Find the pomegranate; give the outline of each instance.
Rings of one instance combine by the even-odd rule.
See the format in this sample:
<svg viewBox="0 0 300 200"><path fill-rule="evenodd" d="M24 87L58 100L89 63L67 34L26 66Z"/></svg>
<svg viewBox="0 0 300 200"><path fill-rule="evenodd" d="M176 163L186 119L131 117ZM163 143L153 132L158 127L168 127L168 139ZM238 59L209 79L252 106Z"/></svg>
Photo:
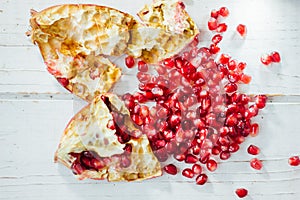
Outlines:
<svg viewBox="0 0 300 200"><path fill-rule="evenodd" d="M182 52L174 56L163 60L158 64L150 64L157 71L157 75L150 75L147 63L139 60L137 77L139 81L139 91L132 95L126 93L123 98L130 113L131 118L140 129L139 136L143 133L147 135L152 149L160 162L164 162L171 156L177 161L185 165L192 164L191 168L184 167L180 174L188 178L196 176L196 183L202 185L206 183L208 178L202 171L202 167L198 162L206 165L207 170L214 172L218 166L216 159L226 160L230 158L231 154L237 152L248 135L257 136L259 127L257 123L251 123L252 118L258 115L259 111L266 106L267 100L266 95L258 95L254 97L238 92L240 84L250 84L251 76L244 73L247 64L234 59L229 54L221 53L219 57L215 55L221 51L219 44L223 39L221 33L227 31L227 24L220 21L219 17L226 17L230 14L226 7L221 7L220 9L211 11L211 17L208 22L208 29L217 33L212 37L210 47L198 47L199 40L197 36ZM163 167L165 172L174 175L180 170L173 164L169 164ZM261 169L263 163L259 160L251 159L251 166L256 169ZM246 36L246 26L241 24L236 28L241 36ZM118 134L121 142L127 141L129 137L136 137L132 134ZM278 61L279 56L275 53L268 55L271 63ZM259 150L253 145L248 148L249 153L257 155ZM149 102L154 103L151 108L143 104ZM114 128L114 124L110 122L107 126ZM130 62L129 66L134 65L130 59L126 57ZM122 129L116 125L115 130ZM125 150L130 152L130 147Z"/></svg>

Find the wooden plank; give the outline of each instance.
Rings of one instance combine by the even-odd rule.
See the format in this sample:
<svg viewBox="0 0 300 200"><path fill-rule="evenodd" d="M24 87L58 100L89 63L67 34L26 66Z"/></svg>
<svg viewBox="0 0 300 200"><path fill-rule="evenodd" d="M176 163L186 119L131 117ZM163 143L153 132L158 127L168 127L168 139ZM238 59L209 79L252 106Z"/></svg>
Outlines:
<svg viewBox="0 0 300 200"><path fill-rule="evenodd" d="M53 163L53 154L58 144L60 136L65 126L76 110L74 106L76 102L72 100L55 100L47 101L29 100L25 101L19 100L0 100L0 109L2 113L9 113L9 115L0 115L0 150L2 154L0 162L0 188L1 198L28 199L35 199L39 197L45 199L51 199L60 197L60 199L80 199L86 195L91 199L101 198L128 199L133 197L138 198L144 196L151 199L158 195L162 198L169 196L175 199L186 197L193 199L200 197L204 199L210 199L233 198L235 188L243 186L248 188L253 199L278 199L282 198L291 199L300 196L300 192L296 186L300 184L300 168L288 166L287 160L289 156L299 154L298 116L300 111L300 104L286 104L270 103L255 120L261 124L261 130L258 136L254 138L247 138L240 151L232 156L228 161L220 161L218 171L209 174L209 183L203 187L195 185L192 180L188 180L179 175L173 177L166 175L159 178L137 183L109 183L105 181L95 181L89 180L77 181L65 167ZM249 144L254 144L261 147L261 153L258 157L263 160L264 166L263 171L256 171L250 168L249 161L252 157L245 152Z"/></svg>

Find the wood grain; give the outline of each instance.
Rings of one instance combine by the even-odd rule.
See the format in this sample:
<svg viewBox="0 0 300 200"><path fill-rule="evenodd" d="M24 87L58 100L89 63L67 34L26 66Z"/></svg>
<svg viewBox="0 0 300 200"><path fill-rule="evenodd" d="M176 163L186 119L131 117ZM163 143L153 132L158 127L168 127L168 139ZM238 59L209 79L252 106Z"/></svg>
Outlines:
<svg viewBox="0 0 300 200"><path fill-rule="evenodd" d="M180 176L165 176L141 182L129 183L111 183L104 181L76 180L68 169L58 164L53 164L53 155L65 126L70 119L85 103L67 92L46 71L37 47L24 35L29 28L29 9L40 10L52 5L64 3L97 3L117 8L135 15L136 11L149 0L102 0L78 1L48 0L40 1L26 0L22 1L12 0L2 0L0 7L0 125L0 199L32 200L41 199L77 200L82 199L92 200L97 199L131 199L212 199L216 200L235 199L234 190L238 187L246 187L249 191L248 200L291 200L300 199L300 168L288 166L287 160L291 156L300 154L299 114L300 110L300 70L299 66L300 46L300 19L298 15L300 0L234 0L230 1L220 0L185 0L187 9L201 30L201 45L207 46L212 35L206 28L210 10L224 6L229 8L230 16L226 21L229 26L221 45L222 51L248 64L246 72L254 78L250 85L242 87L242 91L251 94L266 93L272 95L266 108L255 119L261 126L259 135L254 138L247 138L240 151L236 153L227 161L220 161L218 170L209 174L209 182L204 186L196 186L194 182ZM135 90L137 81L135 77L136 69L131 70L124 68L123 59L119 58L114 61L123 68L123 77L113 90L118 94ZM261 154L257 156L264 161L263 171L256 171L249 167L249 161L252 157L245 152L250 143L261 147ZM282 57L282 63L266 67L259 62L260 55L278 50ZM244 40L236 34L235 27L240 23L247 24L248 34Z"/></svg>

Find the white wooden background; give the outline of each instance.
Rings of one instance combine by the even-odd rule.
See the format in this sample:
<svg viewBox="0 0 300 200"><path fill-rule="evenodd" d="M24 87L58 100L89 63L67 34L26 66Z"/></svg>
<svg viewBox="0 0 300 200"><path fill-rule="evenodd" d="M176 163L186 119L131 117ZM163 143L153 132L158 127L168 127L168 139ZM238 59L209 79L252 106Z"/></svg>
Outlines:
<svg viewBox="0 0 300 200"><path fill-rule="evenodd" d="M211 36L206 27L207 20L211 9L227 6L231 12L229 17L226 21L229 26L221 46L223 51L229 53L236 58L248 62L247 72L254 77L251 85L243 88L245 92L253 94L262 93L284 95L274 97L267 107L256 119L261 125L261 130L257 138L248 138L239 152L235 154L227 161L221 163L217 171L209 174L209 182L204 186L198 186L180 175L173 177L167 175L159 178L141 182L131 183L109 183L105 181L95 181L89 180L77 181L65 167L53 163L53 155L63 130L68 121L83 103L64 90L46 71L37 47L32 45L25 34L29 27L29 9L40 10L52 5L63 3L93 3L111 6L133 14L149 0L97 0L81 1L45 0L41 1L31 0L0 0L0 153L0 199L32 200L37 199L70 199L74 200L85 199L89 200L100 199L213 199L237 199L233 191L238 187L246 187L249 191L249 196L245 199L262 200L275 200L279 199L292 200L300 199L300 167L292 167L287 164L288 157L300 154L300 137L299 124L300 102L300 23L299 11L300 7L300 0L185 0L189 12L196 22L201 30L201 41L203 45L207 45ZM258 157L264 161L264 168L260 171L256 171L250 168L249 163L251 156L246 153L246 149L249 144L255 144L261 147L262 152ZM260 55L275 50L280 51L282 58L281 64L266 67L259 63ZM128 85L134 88L134 81L129 83L125 81L133 78L134 71L125 70L121 82L116 85L115 91L119 93L124 92ZM248 34L245 40L236 35L235 28L238 23L245 23L248 28Z"/></svg>

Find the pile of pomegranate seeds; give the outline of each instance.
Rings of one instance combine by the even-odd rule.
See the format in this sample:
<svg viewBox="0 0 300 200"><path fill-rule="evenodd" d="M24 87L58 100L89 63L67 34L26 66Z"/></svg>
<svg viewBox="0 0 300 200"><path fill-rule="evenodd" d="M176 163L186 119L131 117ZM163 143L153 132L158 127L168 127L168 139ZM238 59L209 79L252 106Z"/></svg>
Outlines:
<svg viewBox="0 0 300 200"><path fill-rule="evenodd" d="M131 115L132 120L138 125L143 133L147 135L152 149L158 160L164 164L164 172L173 175L180 174L189 179L194 178L197 185L204 185L210 178L205 173L217 170L219 161L229 159L231 155L239 150L241 145L249 135L254 137L258 134L259 124L251 122L253 118L257 116L260 110L266 106L267 96L263 95L250 96L239 91L240 84L249 84L252 77L244 73L247 63L237 61L228 54L223 53L217 56L220 51L218 45L223 39L222 33L227 30L227 25L219 22L219 17L227 17L230 13L225 6L217 10L211 11L211 17L208 22L208 29L217 33L212 37L210 47L198 47L198 37L182 52L155 65L148 64L143 61L138 61L138 70L137 77L139 81L139 90L133 94L125 93L123 99ZM254 157L249 163L253 168L258 170L262 169L262 162ZM249 154L256 155L261 151L256 145L250 145L248 149ZM242 188L236 190L236 194L241 198L247 195L247 190ZM239 24L237 30L243 37L246 33L246 26ZM126 57L126 65L131 68L134 63L130 57ZM177 166L176 162L186 163L181 171ZM272 54L271 62L275 62L277 54ZM156 74L148 73L154 69Z"/></svg>
<svg viewBox="0 0 300 200"><path fill-rule="evenodd" d="M261 61L264 65L268 65L272 63L272 62L277 63L279 63L281 60L280 54L277 52L275 51L269 54L265 54L261 56Z"/></svg>
<svg viewBox="0 0 300 200"><path fill-rule="evenodd" d="M299 156L293 156L289 158L288 163L292 166L299 166L300 164L300 160Z"/></svg>
<svg viewBox="0 0 300 200"><path fill-rule="evenodd" d="M235 192L236 194L239 198L245 198L243 197L247 196L248 192L245 188L238 188L238 190L237 188Z"/></svg>

